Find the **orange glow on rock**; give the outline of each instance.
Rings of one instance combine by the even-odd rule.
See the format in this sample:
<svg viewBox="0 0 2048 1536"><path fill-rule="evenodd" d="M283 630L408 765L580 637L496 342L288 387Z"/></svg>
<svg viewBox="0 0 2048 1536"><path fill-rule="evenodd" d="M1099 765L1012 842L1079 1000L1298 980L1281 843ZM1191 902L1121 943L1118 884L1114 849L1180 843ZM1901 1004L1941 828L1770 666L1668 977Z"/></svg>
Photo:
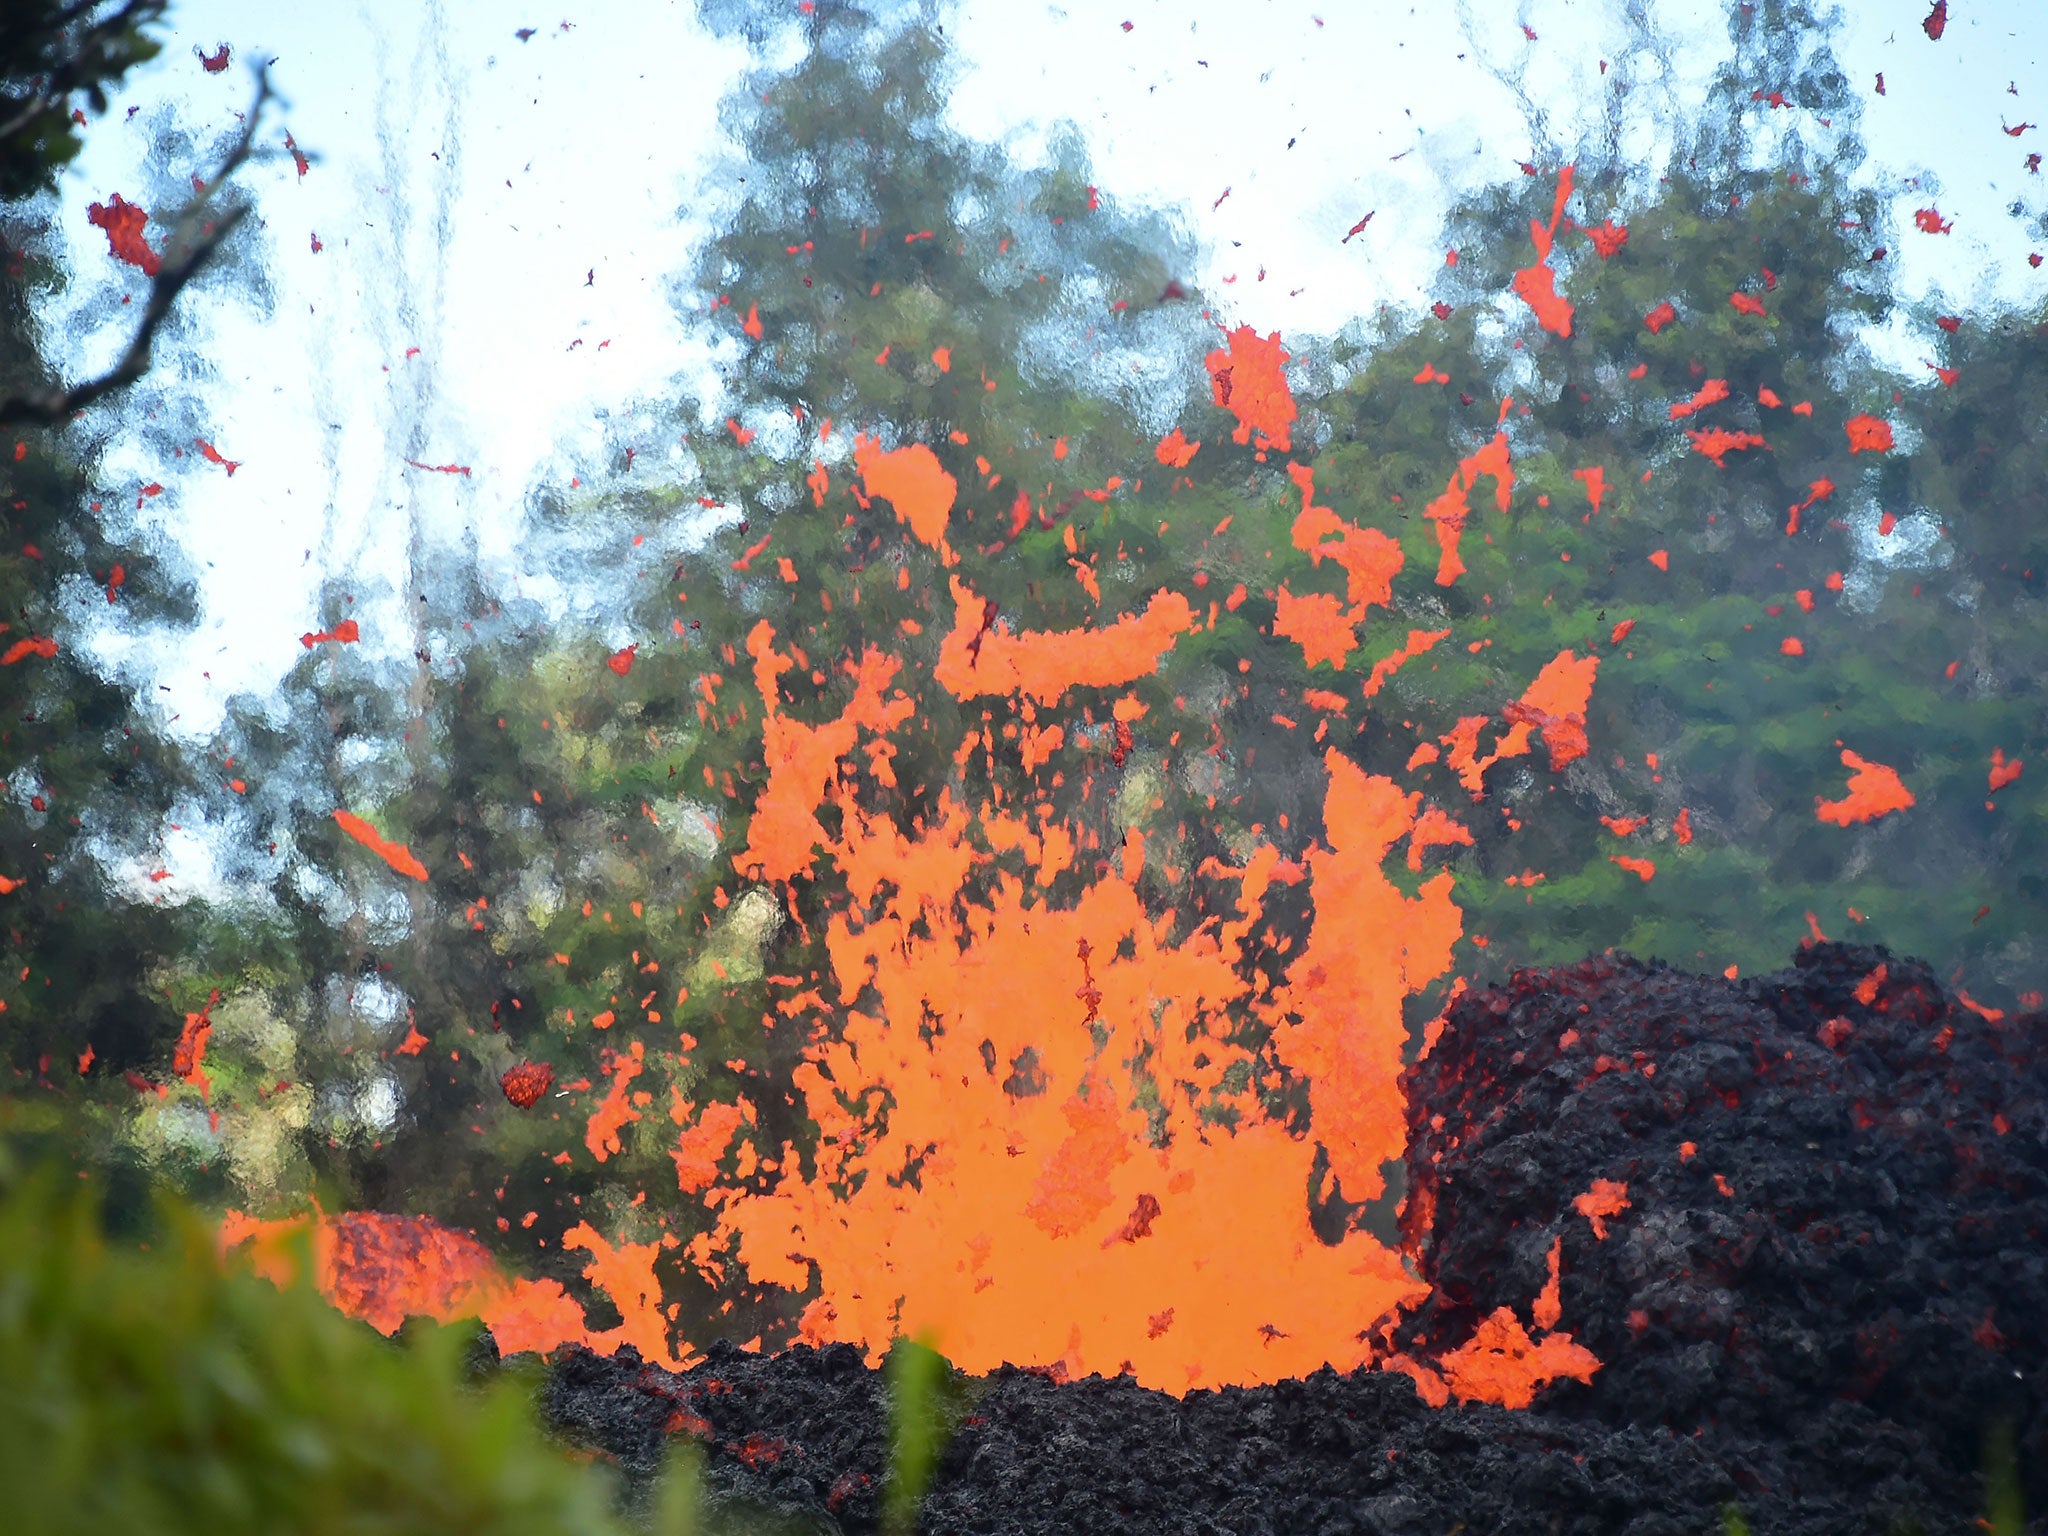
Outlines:
<svg viewBox="0 0 2048 1536"><path fill-rule="evenodd" d="M1592 1227L1596 1240L1604 1240L1608 1232L1606 1221L1629 1207L1626 1182L1604 1179L1595 1179L1587 1191L1575 1197L1572 1203L1575 1210L1587 1219Z"/></svg>
<svg viewBox="0 0 2048 1536"><path fill-rule="evenodd" d="M1480 1323L1470 1341L1437 1362L1450 1389L1460 1400L1489 1402L1511 1409L1528 1408L1538 1388L1564 1377L1587 1383L1599 1368L1599 1359L1565 1333L1551 1333L1535 1342L1509 1308L1500 1307Z"/></svg>
<svg viewBox="0 0 2048 1536"><path fill-rule="evenodd" d="M1562 1237L1554 1238L1547 1259L1548 1276L1545 1286L1531 1307L1531 1318L1538 1328L1546 1331L1555 1330L1561 1320L1560 1268Z"/></svg>
<svg viewBox="0 0 2048 1536"><path fill-rule="evenodd" d="M553 1281L507 1281L477 1239L426 1217L359 1212L330 1217L320 1213L264 1221L230 1209L222 1219L217 1238L223 1257L236 1256L273 1284L287 1286L297 1278L300 1254L310 1252L315 1286L333 1307L390 1335L410 1316L424 1316L446 1323L470 1316L484 1320L503 1353L546 1352L572 1341L610 1354L618 1342L586 1333L582 1311Z"/></svg>

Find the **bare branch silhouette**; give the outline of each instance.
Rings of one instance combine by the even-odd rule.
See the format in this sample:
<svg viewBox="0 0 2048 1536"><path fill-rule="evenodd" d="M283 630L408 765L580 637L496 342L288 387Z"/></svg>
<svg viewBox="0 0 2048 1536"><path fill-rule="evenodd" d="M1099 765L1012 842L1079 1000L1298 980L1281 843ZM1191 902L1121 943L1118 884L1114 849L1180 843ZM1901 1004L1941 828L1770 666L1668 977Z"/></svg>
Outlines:
<svg viewBox="0 0 2048 1536"><path fill-rule="evenodd" d="M272 95L266 72L259 69L256 97L246 115L242 132L216 172L175 219L161 266L152 279L149 298L140 323L125 353L112 369L84 382L0 398L0 426L24 423L60 426L89 404L140 379L149 367L154 339L183 289L195 278L250 211L247 202L216 212L215 198L234 172L249 159L264 107Z"/></svg>

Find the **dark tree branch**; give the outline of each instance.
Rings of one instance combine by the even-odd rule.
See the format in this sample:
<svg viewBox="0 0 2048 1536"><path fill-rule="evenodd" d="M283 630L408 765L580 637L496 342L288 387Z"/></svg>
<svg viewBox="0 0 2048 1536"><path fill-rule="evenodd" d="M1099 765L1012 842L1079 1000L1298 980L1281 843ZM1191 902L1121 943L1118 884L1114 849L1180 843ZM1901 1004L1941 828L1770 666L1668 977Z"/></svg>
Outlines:
<svg viewBox="0 0 2048 1536"><path fill-rule="evenodd" d="M149 367L153 340L183 289L195 278L250 211L248 202L215 212L214 197L251 154L262 111L272 94L266 72L259 69L257 92L240 135L215 174L181 211L174 223L161 266L152 279L149 299L137 330L121 360L107 373L78 384L0 398L0 425L27 423L54 427L62 425L89 404L140 379Z"/></svg>

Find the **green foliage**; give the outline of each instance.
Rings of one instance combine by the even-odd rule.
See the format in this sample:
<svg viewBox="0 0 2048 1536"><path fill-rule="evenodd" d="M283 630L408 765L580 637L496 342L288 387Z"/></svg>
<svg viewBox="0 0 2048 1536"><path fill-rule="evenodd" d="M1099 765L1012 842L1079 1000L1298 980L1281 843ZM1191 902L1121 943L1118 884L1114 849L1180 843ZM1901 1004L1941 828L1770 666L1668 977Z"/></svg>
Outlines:
<svg viewBox="0 0 2048 1536"><path fill-rule="evenodd" d="M137 709L127 688L102 674L84 657L69 618L88 597L118 626L176 625L191 617L190 593L176 562L144 549L121 499L96 496L99 443L82 427L12 429L0 437L0 499L8 509L9 536L0 558L0 773L7 813L0 821L0 872L9 883L0 901L0 950L5 956L0 1064L24 1076L67 1078L89 1046L102 1072L144 1068L177 1036L177 1020L151 979L193 936L188 924L151 907L150 858L160 816L188 783L188 767ZM76 148L68 93L81 91L103 107L102 89L156 49L139 31L162 11L152 0L107 8L25 0L0 15L0 400L43 393L57 382L43 351L34 306L69 277L48 255L39 204L26 200Z"/></svg>
<svg viewBox="0 0 2048 1536"><path fill-rule="evenodd" d="M80 4L75 0L10 0L0 17L0 201L19 198L51 185L56 170L77 154L80 144L72 116L72 95L83 96L96 114L106 109L106 90L134 66L156 55L160 46L142 30L162 18L165 0L118 0L112 4Z"/></svg>
<svg viewBox="0 0 2048 1536"><path fill-rule="evenodd" d="M257 1533L503 1532L542 1536L623 1529L610 1512L614 1483L601 1469L573 1461L533 1423L530 1382L509 1373L477 1385L464 1379L465 1330L415 1326L396 1344L333 1311L308 1285L281 1291L247 1273L224 1271L198 1215L166 1197L141 1242L135 1233L109 1233L93 1189L53 1161L27 1171L0 1142L0 1474L8 1490L9 1528L25 1532ZM667 1520L680 1520L693 1502L680 1484L662 1495Z"/></svg>

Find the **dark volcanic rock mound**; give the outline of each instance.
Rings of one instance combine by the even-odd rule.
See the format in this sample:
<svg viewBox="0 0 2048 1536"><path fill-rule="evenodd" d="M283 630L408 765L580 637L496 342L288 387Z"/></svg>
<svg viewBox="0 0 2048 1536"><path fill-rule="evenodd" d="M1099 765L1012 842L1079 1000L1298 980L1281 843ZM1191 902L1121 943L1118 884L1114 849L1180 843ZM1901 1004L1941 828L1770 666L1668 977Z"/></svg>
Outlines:
<svg viewBox="0 0 2048 1536"><path fill-rule="evenodd" d="M1457 1349L1499 1307L1541 1333L1553 1251L1558 1259L1557 1322L1604 1362L1589 1384L1555 1383L1525 1412L1472 1404L1431 1410L1405 1375L1372 1372L1170 1397L1121 1380L1061 1383L1015 1368L952 1383L948 1445L919 1525L926 1532L1196 1533L1717 1532L1731 1500L1760 1532L1976 1531L1986 1431L2001 1421L2015 1432L2032 1511L2048 1511L2048 1417L2040 1382L2048 1319L2048 1018L1990 1020L1953 999L1925 967L1872 948L1808 946L1788 973L1733 984L1613 956L1534 973L1459 1000L1428 1055L1407 1072L1411 1129L1405 1232L1434 1295L1399 1327L1397 1344L1423 1360ZM846 1346L761 1357L721 1345L687 1374L572 1351L550 1376L545 1409L565 1434L606 1450L643 1483L677 1434L706 1447L711 1495L757 1530L875 1530L887 1471L882 1377Z"/></svg>
<svg viewBox="0 0 2048 1536"><path fill-rule="evenodd" d="M1992 1422L2009 1423L2036 1469L2035 1507L2048 1487L2048 1416L2048 1022L2039 1015L1991 1021L1952 999L1924 965L1872 948L1826 943L1802 949L1791 972L1735 983L1614 957L1514 977L1506 987L1461 999L1429 1054L1406 1073L1411 1127L1405 1237L1434 1293L1401 1330L1404 1347L1423 1356L1458 1346L1485 1314L1506 1305L1526 1319L1559 1244L1561 1325L1605 1362L1589 1386L1560 1385L1539 1400L1548 1411L1623 1423L1703 1427L1759 1444L1821 1438L1792 1462L1895 1424L1947 1466L1975 1466ZM1604 1219L1605 1239L1576 1203L1600 1179L1627 1186L1627 1207Z"/></svg>

